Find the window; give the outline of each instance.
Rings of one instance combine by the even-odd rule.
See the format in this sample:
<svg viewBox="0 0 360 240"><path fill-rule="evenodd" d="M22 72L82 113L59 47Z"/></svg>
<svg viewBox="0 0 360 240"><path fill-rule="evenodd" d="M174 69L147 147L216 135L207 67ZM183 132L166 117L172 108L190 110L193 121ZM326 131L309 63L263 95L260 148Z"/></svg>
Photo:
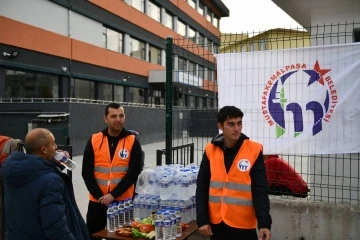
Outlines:
<svg viewBox="0 0 360 240"><path fill-rule="evenodd" d="M197 97L197 107L199 108L203 108L204 107L203 104L203 98L201 97Z"/></svg>
<svg viewBox="0 0 360 240"><path fill-rule="evenodd" d="M250 46L250 50L251 52L254 51L254 43L251 43Z"/></svg>
<svg viewBox="0 0 360 240"><path fill-rule="evenodd" d="M49 75L41 73L36 73L17 71L9 70L5 70L5 97L8 98L59 98L59 80L58 76Z"/></svg>
<svg viewBox="0 0 360 240"><path fill-rule="evenodd" d="M195 9L196 9L196 1L194 0L188 0L188 4Z"/></svg>
<svg viewBox="0 0 360 240"><path fill-rule="evenodd" d="M188 33L188 38L191 39L195 44L196 42L196 33L194 29L193 31L193 29L189 27L188 30L189 30Z"/></svg>
<svg viewBox="0 0 360 240"><path fill-rule="evenodd" d="M186 106L187 107L194 108L195 106L195 96L187 95L186 96L186 104L185 102Z"/></svg>
<svg viewBox="0 0 360 240"><path fill-rule="evenodd" d="M164 23L165 21L165 26L171 29L174 29L173 22L173 18L171 14L170 16L170 14L166 12L165 15L165 19Z"/></svg>
<svg viewBox="0 0 360 240"><path fill-rule="evenodd" d="M130 43L131 47L130 52L130 56L140 59L145 60L145 43L135 39L131 38L130 39Z"/></svg>
<svg viewBox="0 0 360 240"><path fill-rule="evenodd" d="M197 75L202 79L204 79L204 73L205 75L204 67L200 65L198 65L198 74Z"/></svg>
<svg viewBox="0 0 360 240"><path fill-rule="evenodd" d="M131 6L142 12L144 12L145 6L145 1L143 0L130 0L131 4Z"/></svg>
<svg viewBox="0 0 360 240"><path fill-rule="evenodd" d="M210 70L209 68L208 73L208 79L209 81L213 82L213 70Z"/></svg>
<svg viewBox="0 0 360 240"><path fill-rule="evenodd" d="M178 60L178 69L182 71L187 71L187 60L184 59L179 57Z"/></svg>
<svg viewBox="0 0 360 240"><path fill-rule="evenodd" d="M144 92L145 90L140 88L130 87L129 88L129 100L126 102L139 103L144 103Z"/></svg>
<svg viewBox="0 0 360 240"><path fill-rule="evenodd" d="M199 33L198 44L199 46L204 47L205 47L205 36Z"/></svg>
<svg viewBox="0 0 360 240"><path fill-rule="evenodd" d="M196 64L193 62L189 61L188 68L189 74L196 76L197 75L196 72Z"/></svg>
<svg viewBox="0 0 360 240"><path fill-rule="evenodd" d="M110 29L107 29L107 49L118 52L123 53L123 34L121 33L119 33Z"/></svg>
<svg viewBox="0 0 360 240"><path fill-rule="evenodd" d="M208 45L207 43L208 46L207 47L208 51L213 52L213 42L212 41L208 39Z"/></svg>
<svg viewBox="0 0 360 240"><path fill-rule="evenodd" d="M111 84L99 83L98 86L98 98L99 100L103 100L112 101L113 99L113 85Z"/></svg>
<svg viewBox="0 0 360 240"><path fill-rule="evenodd" d="M261 39L260 42L260 49L261 51L266 50L265 39Z"/></svg>
<svg viewBox="0 0 360 240"><path fill-rule="evenodd" d="M148 51L149 57L149 61L152 63L161 65L161 49L151 46L149 48L149 53Z"/></svg>
<svg viewBox="0 0 360 240"><path fill-rule="evenodd" d="M200 15L204 16L204 5L200 0L199 2L198 10L199 14L202 14Z"/></svg>
<svg viewBox="0 0 360 240"><path fill-rule="evenodd" d="M107 32L106 34L107 29L105 28L104 27L103 33L102 44L103 48L106 48L107 46Z"/></svg>
<svg viewBox="0 0 360 240"><path fill-rule="evenodd" d="M182 22L179 20L177 22L177 33L180 34L180 35L185 37L186 35L186 25Z"/></svg>
<svg viewBox="0 0 360 240"><path fill-rule="evenodd" d="M212 22L212 13L208 8L207 12L207 16L206 17L209 22Z"/></svg>
<svg viewBox="0 0 360 240"><path fill-rule="evenodd" d="M114 101L120 102L124 102L124 86L118 85L114 85Z"/></svg>
<svg viewBox="0 0 360 240"><path fill-rule="evenodd" d="M72 81L73 86L73 90L71 94L72 97L79 98L91 99L95 99L95 86L94 82L85 80L77 79L72 79L75 81Z"/></svg>
<svg viewBox="0 0 360 240"><path fill-rule="evenodd" d="M213 19L213 22L212 22L215 27L218 28L218 24L219 22L217 18L215 16Z"/></svg>
<svg viewBox="0 0 360 240"><path fill-rule="evenodd" d="M148 1L148 15L155 20L159 22L161 21L160 12L160 7L159 7L150 1Z"/></svg>
<svg viewBox="0 0 360 240"><path fill-rule="evenodd" d="M218 44L217 46L214 42L212 48L212 53L217 54L219 53L219 49Z"/></svg>

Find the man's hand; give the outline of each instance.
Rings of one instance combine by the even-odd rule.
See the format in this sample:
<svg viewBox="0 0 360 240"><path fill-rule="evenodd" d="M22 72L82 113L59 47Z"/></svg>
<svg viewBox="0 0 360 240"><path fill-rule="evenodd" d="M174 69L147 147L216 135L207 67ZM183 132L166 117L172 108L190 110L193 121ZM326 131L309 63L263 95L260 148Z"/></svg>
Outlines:
<svg viewBox="0 0 360 240"><path fill-rule="evenodd" d="M109 193L107 194L102 197L98 199L98 202L106 206L108 206L113 200L114 202L114 197Z"/></svg>
<svg viewBox="0 0 360 240"><path fill-rule="evenodd" d="M204 225L199 228L199 232L203 235L209 237L212 235L213 235L211 230L211 226L209 225Z"/></svg>
<svg viewBox="0 0 360 240"><path fill-rule="evenodd" d="M270 230L266 228L263 228L259 230L259 240L270 240L271 236L271 234Z"/></svg>

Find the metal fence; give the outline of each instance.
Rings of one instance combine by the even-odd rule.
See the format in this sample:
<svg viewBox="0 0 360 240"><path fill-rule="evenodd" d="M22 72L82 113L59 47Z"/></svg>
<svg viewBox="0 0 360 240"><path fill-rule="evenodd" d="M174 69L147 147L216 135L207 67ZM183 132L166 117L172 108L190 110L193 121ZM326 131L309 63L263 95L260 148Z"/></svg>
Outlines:
<svg viewBox="0 0 360 240"><path fill-rule="evenodd" d="M327 24L307 27L300 29L272 29L265 31L230 34L223 34L210 40L199 36L168 38L166 44L166 150L182 145L194 144L194 162L200 164L206 143L210 141L218 132L216 116L217 112L217 80L216 59L213 54L220 53L232 53L273 50L268 54L276 54L278 49L298 48L334 44L345 44L360 41L360 23L347 23ZM331 155L280 155L306 182L311 190L307 198L301 198L310 201L320 201L360 205L360 167L359 162L360 154L335 154ZM172 151L164 151L166 155L166 162L173 162ZM281 189L278 194L274 193L285 198L295 198L292 196L285 196ZM189 110L185 112L185 108Z"/></svg>

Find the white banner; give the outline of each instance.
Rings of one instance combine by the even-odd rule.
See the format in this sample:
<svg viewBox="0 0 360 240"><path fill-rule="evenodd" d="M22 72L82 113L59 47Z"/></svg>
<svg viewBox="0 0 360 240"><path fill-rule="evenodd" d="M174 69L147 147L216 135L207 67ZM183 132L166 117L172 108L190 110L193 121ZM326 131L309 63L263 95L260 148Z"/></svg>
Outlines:
<svg viewBox="0 0 360 240"><path fill-rule="evenodd" d="M247 135L253 140L263 144L265 154L321 154L344 153L360 153L360 44L334 45L292 49L222 54L216 55L217 60L219 96L219 108L228 105L238 106L244 113L242 132Z"/></svg>

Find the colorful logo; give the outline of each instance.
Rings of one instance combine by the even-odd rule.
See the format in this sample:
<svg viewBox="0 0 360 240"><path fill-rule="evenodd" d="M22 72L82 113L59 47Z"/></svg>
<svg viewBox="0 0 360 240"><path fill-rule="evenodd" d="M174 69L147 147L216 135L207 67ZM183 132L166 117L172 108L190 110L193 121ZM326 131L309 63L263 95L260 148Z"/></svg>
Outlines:
<svg viewBox="0 0 360 240"><path fill-rule="evenodd" d="M267 82L261 97L261 108L265 119L270 126L275 126L276 130L276 138L282 137L285 133L291 129L294 134L293 137L295 138L303 133L305 128L310 127L313 137L323 130L323 122L329 122L338 102L338 95L332 79L328 74L332 69L321 69L318 60L312 69L309 69L305 63L299 63L286 66L275 73ZM311 111L311 119L305 117L305 113L309 116L307 111Z"/></svg>
<svg viewBox="0 0 360 240"><path fill-rule="evenodd" d="M244 172L248 170L249 170L251 165L249 160L245 159L241 159L238 163L238 168L239 170Z"/></svg>
<svg viewBox="0 0 360 240"><path fill-rule="evenodd" d="M123 149L119 151L119 157L122 159L126 159L128 156L128 150L127 149Z"/></svg>

